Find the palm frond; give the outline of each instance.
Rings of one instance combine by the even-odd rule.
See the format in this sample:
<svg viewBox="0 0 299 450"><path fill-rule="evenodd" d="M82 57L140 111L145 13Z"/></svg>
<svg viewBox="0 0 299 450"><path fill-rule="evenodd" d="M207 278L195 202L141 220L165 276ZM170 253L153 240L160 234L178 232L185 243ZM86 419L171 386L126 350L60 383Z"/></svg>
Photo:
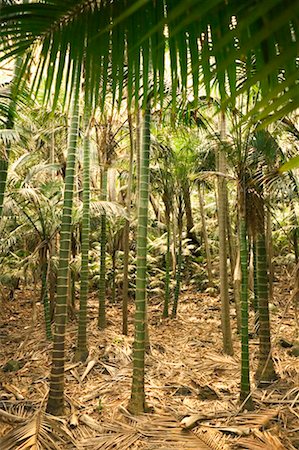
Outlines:
<svg viewBox="0 0 299 450"><path fill-rule="evenodd" d="M42 172L47 173L56 172L60 170L61 168L61 164L55 164L39 163L41 164L37 164L30 168L24 180L23 184L25 185L29 183L32 179L33 177Z"/></svg>
<svg viewBox="0 0 299 450"><path fill-rule="evenodd" d="M10 145L18 141L20 137L18 132L16 130L8 129L0 129L0 143L2 143L6 146Z"/></svg>
<svg viewBox="0 0 299 450"><path fill-rule="evenodd" d="M7 450L23 450L27 449L46 450L64 450L68 448L78 448L71 433L68 429L64 420L56 418L47 414L42 411L38 411L35 415L17 425L5 436L0 441L0 447Z"/></svg>
<svg viewBox="0 0 299 450"><path fill-rule="evenodd" d="M285 450L286 447L283 445L279 438L272 433L268 431L261 432L257 431L250 437L242 438L238 440L238 448L242 449L255 450L266 450L270 449L275 450Z"/></svg>
<svg viewBox="0 0 299 450"><path fill-rule="evenodd" d="M176 420L168 416L148 416L130 417L130 423L118 422L113 422L108 425L99 425L97 429L103 431L96 437L83 440L81 443L83 449L87 448L111 450L115 448L123 450L133 448L133 445L140 441L142 448L154 449L159 448L163 449L180 448L203 450L217 450L221 447L211 440L208 442L195 434L183 431ZM94 430L94 423L92 425Z"/></svg>
<svg viewBox="0 0 299 450"><path fill-rule="evenodd" d="M162 1L134 0L128 8L126 0L105 2L70 0L63 2L53 0L41 2L20 3L2 6L0 14L1 60L9 59L18 54L25 54L22 72L24 79L27 67L33 67L37 53L39 57L38 67L32 85L35 92L44 85L44 100L48 101L53 93L53 103L56 104L61 88L68 92L74 78L73 67L85 63L86 86L97 104L99 90L102 90L102 107L108 87L111 89L113 100L121 99L126 77L130 104L134 95L138 101L141 84L145 103L151 80L154 97L160 96L161 101L164 95L165 61L169 54L172 100L175 105L178 84L184 96L191 77L196 102L199 94L200 72L208 95L210 94L212 80L216 78L221 99L234 104L236 96L256 85L260 87L262 96L252 111L258 119L263 119L267 122L276 120L299 106L298 82L298 53L299 47L298 30L299 2L291 0L264 0L257 2L247 0L237 3L232 0L224 2L220 0L168 0ZM240 70L244 75L244 83L239 81Z"/></svg>
<svg viewBox="0 0 299 450"><path fill-rule="evenodd" d="M115 202L103 201L92 201L90 205L91 211L91 218L95 218L100 216L104 214L113 219L113 218L117 217L128 218L128 214L123 206Z"/></svg>

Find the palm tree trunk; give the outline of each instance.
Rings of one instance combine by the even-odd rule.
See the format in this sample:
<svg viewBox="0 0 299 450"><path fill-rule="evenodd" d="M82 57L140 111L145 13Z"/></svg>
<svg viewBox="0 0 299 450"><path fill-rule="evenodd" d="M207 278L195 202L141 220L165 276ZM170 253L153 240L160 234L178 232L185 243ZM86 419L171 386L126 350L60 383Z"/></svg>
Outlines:
<svg viewBox="0 0 299 450"><path fill-rule="evenodd" d="M200 244L193 229L194 229L194 223L193 218L191 201L190 194L190 188L189 179L184 179L182 185L184 202L185 206L186 222L187 237L191 240L192 244L194 244L196 248L195 249L200 246Z"/></svg>
<svg viewBox="0 0 299 450"><path fill-rule="evenodd" d="M256 241L257 240L253 239L252 244L253 264L253 299L254 319L254 332L258 334L259 326L259 318L258 297L258 289L257 268L257 250Z"/></svg>
<svg viewBox="0 0 299 450"><path fill-rule="evenodd" d="M266 217L267 223L266 230L267 250L268 262L267 260L269 271L269 301L272 302L273 300L273 288L274 276L273 255L273 250L272 229L272 220L270 212L268 208L266 212Z"/></svg>
<svg viewBox="0 0 299 450"><path fill-rule="evenodd" d="M116 262L117 250L115 249L114 248L111 255L112 261L111 280L111 303L114 304L115 304L116 300Z"/></svg>
<svg viewBox="0 0 299 450"><path fill-rule="evenodd" d="M164 303L162 316L163 318L167 318L169 314L169 310L170 290L170 236L171 230L170 216L170 212L169 207L167 204L165 213L166 219L166 235L167 243L166 247L165 264L165 275L164 284L165 288Z"/></svg>
<svg viewBox="0 0 299 450"><path fill-rule="evenodd" d="M260 385L271 383L277 379L277 376L275 371L271 353L270 319L269 316L269 301L268 278L267 264L266 241L263 217L260 216L261 221L258 228L256 237L257 255L257 286L258 298L259 320L259 362L255 377L258 381Z"/></svg>
<svg viewBox="0 0 299 450"><path fill-rule="evenodd" d="M244 409L253 410L254 406L251 395L250 382L250 373L249 350L248 325L248 254L247 233L247 229L244 215L246 214L244 212L240 214L240 255L242 279L241 290L241 379L240 400L243 405L244 403ZM241 204L241 210L243 209L243 205ZM241 203L245 200L241 199Z"/></svg>
<svg viewBox="0 0 299 450"><path fill-rule="evenodd" d="M80 78L81 67L73 69L76 71L72 104L70 130L68 148L63 210L61 232L59 262L59 266L57 282L57 295L54 338L51 373L50 378L50 388L47 406L47 412L56 415L62 415L64 411L64 374L65 352L65 334L67 314L68 267L71 237L71 222L73 199L73 192L77 143L79 122L79 104Z"/></svg>
<svg viewBox="0 0 299 450"><path fill-rule="evenodd" d="M143 143L141 151L140 172L140 185L139 194L138 217L137 244L137 264L136 287L136 297L135 301L136 305L135 318L135 334L133 354L133 374L131 396L128 407L132 414L138 414L143 413L146 409L144 382L145 369L144 365L145 361L145 333L146 311L146 267L147 245L147 230L148 214L149 192L149 168L150 146L150 108L148 104L144 115L143 136Z"/></svg>
<svg viewBox="0 0 299 450"><path fill-rule="evenodd" d="M234 290L234 296L236 313L237 329L238 334L241 334L241 288L242 278L241 269L240 254L240 250L238 246L238 248L233 278Z"/></svg>
<svg viewBox="0 0 299 450"><path fill-rule="evenodd" d="M129 216L126 220L125 224L124 235L124 257L123 280L123 291L122 314L122 331L124 335L128 335L128 303L129 281L128 273L129 261L129 245L130 223L130 215L131 201L132 185L133 165L134 143L133 137L132 118L130 112L128 112L128 119L130 142L129 163L128 182L126 202L126 209Z"/></svg>
<svg viewBox="0 0 299 450"><path fill-rule="evenodd" d="M209 241L207 231L205 216L204 211L204 201L202 193L202 189L200 184L198 184L198 194L199 198L200 214L201 218L202 230L204 241L206 257L207 264L207 268L209 284L211 287L213 283L212 266L211 256L210 249Z"/></svg>
<svg viewBox="0 0 299 450"><path fill-rule="evenodd" d="M181 283L182 260L182 243L183 221L183 204L182 206L183 201L182 197L179 193L178 200L178 249L176 269L176 284L174 292L174 300L171 317L174 318L176 317L177 313L179 299Z"/></svg>
<svg viewBox="0 0 299 450"><path fill-rule="evenodd" d="M227 224L226 222L227 232L228 252L230 261L231 275L233 279L233 277L236 261L236 247L232 230L231 220L230 216L229 207L228 196L227 187L225 190L225 194L226 200L225 198L226 206L226 218Z"/></svg>
<svg viewBox="0 0 299 450"><path fill-rule="evenodd" d="M75 355L75 361L85 361L88 355L87 336L87 309L88 287L88 277L89 273L88 266L90 222L90 151L89 130L90 110L87 104L88 100L87 98L85 102L84 126L85 130L84 139L83 170L83 214L82 221L81 244L82 257L80 279L80 302L77 347Z"/></svg>
<svg viewBox="0 0 299 450"><path fill-rule="evenodd" d="M233 349L231 333L230 316L230 311L228 289L227 255L226 225L227 221L226 217L227 213L226 206L226 182L224 177L218 176L217 181L218 203L218 215L219 237L219 249L220 271L220 285L221 307L221 319L223 342L223 352L231 356L233 353ZM226 160L224 150L219 150L218 163L218 171L222 173L226 173ZM221 113L221 139L225 139L225 120L224 113Z"/></svg>
<svg viewBox="0 0 299 450"><path fill-rule="evenodd" d="M291 235L291 239L293 243L294 252L295 260L295 262L296 266L299 260L298 240L298 221L294 204L293 200L291 200L290 204L292 215L292 219L291 219L293 226L292 234Z"/></svg>
<svg viewBox="0 0 299 450"><path fill-rule="evenodd" d="M41 278L42 283L41 294L41 303L43 303L45 324L46 336L48 340L52 340L51 320L48 293L48 285L47 281L48 277L48 266L47 251L47 247L43 246L40 250L40 256Z"/></svg>
<svg viewBox="0 0 299 450"><path fill-rule="evenodd" d="M106 214L104 213L101 217L101 230L100 253L100 268L99 291L99 304L98 327L100 329L106 329L106 308L105 304L106 290L106 243L107 239L106 234ZM104 166L102 174L102 193L101 197L103 201L107 199L107 168Z"/></svg>

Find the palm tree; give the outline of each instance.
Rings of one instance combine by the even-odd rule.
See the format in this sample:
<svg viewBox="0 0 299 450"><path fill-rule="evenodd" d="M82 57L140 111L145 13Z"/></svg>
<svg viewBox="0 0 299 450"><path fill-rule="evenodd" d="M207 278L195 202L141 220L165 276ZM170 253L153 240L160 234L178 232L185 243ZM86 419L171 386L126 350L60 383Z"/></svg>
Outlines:
<svg viewBox="0 0 299 450"><path fill-rule="evenodd" d="M133 167L134 140L133 134L132 116L128 108L128 116L129 138L130 143L129 148L129 157L128 180L127 184L126 205L126 209L128 216L125 223L124 232L124 250L123 273L123 291L122 314L122 330L123 334L128 335L128 308L129 286L129 249L130 219L131 199L132 189Z"/></svg>
<svg viewBox="0 0 299 450"><path fill-rule="evenodd" d="M227 219L226 198L226 189L227 191L225 176L218 176L217 182L218 202L217 208L218 212L219 242L220 277L221 314L222 331L223 341L223 352L231 356L233 353L230 319L230 311L228 291L227 255L227 224L226 217ZM221 148L218 154L218 171L222 174L226 174L226 158L223 147ZM224 142L225 136L225 117L224 112L221 111L220 128L220 138L222 142Z"/></svg>
<svg viewBox="0 0 299 450"><path fill-rule="evenodd" d="M164 302L162 316L163 318L167 318L169 314L170 290L170 272L171 254L170 250L171 238L171 215L173 211L172 205L174 200L174 191L175 193L173 178L173 169L174 155L172 149L168 146L163 144L156 140L153 146L155 150L156 162L157 160L156 167L151 168L151 185L155 187L160 194L164 207L166 234L165 272L164 285L165 294L164 297Z"/></svg>
<svg viewBox="0 0 299 450"><path fill-rule="evenodd" d="M130 105L134 97L137 104L140 94L140 79L142 78L143 105L146 106L149 87L149 74L152 73L154 97L162 100L165 74L165 53L170 55L173 112L175 108L177 88L179 81L185 94L188 81L188 63L190 59L194 95L197 102L199 90L200 68L208 96L212 79L217 78L222 101L233 105L238 94L250 90L251 86L258 85L261 90L261 96L248 114L267 123L285 115L299 106L297 57L299 48L298 29L299 3L292 0L260 1L244 0L240 5L233 1L183 0L145 1L135 0L128 5L127 0L104 2L73 0L63 3L59 0L27 3L23 2L5 5L0 10L0 61L19 55L24 55L18 87L21 91L36 60L35 56L38 52L38 66L31 84L35 93L44 85L44 101L48 102L53 92L53 108L55 108L62 86L67 86L65 100L69 100L71 92L79 93L76 73L85 65L85 88L97 105L101 90L103 107L108 85L111 81L112 99L121 99L124 83L124 71L127 75L128 101ZM62 272L58 281L58 300L51 383L48 410L54 413L61 413L63 409L63 370L65 318L64 293L68 275L64 265L68 259L69 213L71 207L73 168L75 141L76 115L73 108L72 128L74 132L69 147L64 209L60 255ZM143 373L136 358L135 381ZM142 330L142 320L136 323L136 337ZM236 73L240 70L244 75L244 82L240 83ZM138 389L132 392L132 406L138 393Z"/></svg>
<svg viewBox="0 0 299 450"><path fill-rule="evenodd" d="M80 283L80 305L78 331L77 349L76 350L75 359L81 361L85 361L88 355L87 340L87 307L88 287L89 267L88 269L89 251L90 212L90 147L89 142L90 114L89 99L85 98L84 125L85 130L84 135L83 174L83 210L81 239L82 257Z"/></svg>
<svg viewBox="0 0 299 450"><path fill-rule="evenodd" d="M135 303L136 307L135 318L135 334L133 354L133 376L131 394L131 398L129 404L129 410L134 414L139 414L145 412L146 408L144 385L145 365L145 351L146 331L145 327L146 317L146 270L147 238L148 207L149 187L149 168L150 146L150 106L148 105L144 113L143 135L143 139L141 151L139 199L138 212L137 249L137 261L136 292Z"/></svg>
<svg viewBox="0 0 299 450"><path fill-rule="evenodd" d="M178 192L177 199L177 213L178 235L178 249L177 253L176 272L176 283L174 293L174 299L171 317L174 318L176 317L177 313L179 298L181 285L182 267L183 258L182 251L182 244L183 222L184 211L183 204L183 199L182 192Z"/></svg>
<svg viewBox="0 0 299 450"><path fill-rule="evenodd" d="M249 348L248 325L248 245L247 234L246 207L246 183L245 179L241 179L238 188L239 219L240 249L241 279L241 373L240 396L240 400L246 410L253 410L254 406L251 395L250 382L250 367Z"/></svg>
<svg viewBox="0 0 299 450"><path fill-rule="evenodd" d="M73 199L73 193L75 170L75 163L79 122L79 96L81 80L81 66L75 68L75 89L73 93L69 139L68 148L64 198L60 243L59 266L57 281L57 294L55 320L54 342L53 347L49 397L48 396L47 411L54 415L59 415L63 414L64 408L64 385L65 339L67 311L68 273L68 265L70 248L71 230L71 223Z"/></svg>

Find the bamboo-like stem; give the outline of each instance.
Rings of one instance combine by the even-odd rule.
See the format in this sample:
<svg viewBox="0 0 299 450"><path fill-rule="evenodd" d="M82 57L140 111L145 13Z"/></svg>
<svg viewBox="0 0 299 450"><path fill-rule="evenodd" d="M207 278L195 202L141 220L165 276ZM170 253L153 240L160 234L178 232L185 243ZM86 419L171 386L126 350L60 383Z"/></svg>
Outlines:
<svg viewBox="0 0 299 450"><path fill-rule="evenodd" d="M240 401L246 410L253 410L254 407L251 395L250 382L249 344L248 333L248 255L247 232L245 219L243 213L240 216L240 255L242 279L241 288L241 380Z"/></svg>
<svg viewBox="0 0 299 450"><path fill-rule="evenodd" d="M206 255L207 268L209 284L211 287L213 283L212 266L210 248L210 247L207 230L204 209L204 202L201 185L199 183L198 185L198 194L200 210L200 214L202 227L202 231L204 240L205 251Z"/></svg>
<svg viewBox="0 0 299 450"><path fill-rule="evenodd" d="M127 189L126 204L126 209L128 216L125 223L124 236L124 257L123 280L123 291L122 314L122 330L123 334L128 335L128 304L129 282L128 270L129 264L129 244L130 222L131 197L132 193L132 186L133 166L134 144L133 134L132 119L131 114L128 110L128 120L130 141L129 160L128 183Z"/></svg>
<svg viewBox="0 0 299 450"><path fill-rule="evenodd" d="M182 195L179 194L178 199L178 241L177 263L176 264L176 284L174 292L174 300L171 317L174 318L176 317L177 313L179 299L181 284L182 258L182 243L183 221L183 207L182 203L183 203Z"/></svg>
<svg viewBox="0 0 299 450"><path fill-rule="evenodd" d="M220 277L221 314L221 321L223 341L223 352L231 356L233 353L230 319L230 310L228 290L227 254L226 226L227 222L226 215L227 215L226 204L226 181L224 177L218 176L217 179L218 207L219 242ZM226 173L226 157L223 149L220 149L218 156L218 171L222 173ZM223 111L221 114L220 129L220 133L222 141L225 139L225 117Z"/></svg>
<svg viewBox="0 0 299 450"><path fill-rule="evenodd" d="M271 383L277 379L277 375L275 371L271 351L271 337L270 328L269 305L268 273L267 266L267 259L266 244L264 216L262 212L263 210L263 204L261 207L259 219L259 225L257 229L256 241L257 253L257 281L259 320L259 362L255 377L258 381L260 385Z"/></svg>
<svg viewBox="0 0 299 450"><path fill-rule="evenodd" d="M90 147L89 132L90 110L88 103L88 99L85 99L84 124L85 129L83 147L84 147L83 154L83 214L82 221L81 244L81 250L82 254L81 259L80 290L80 301L79 318L77 342L77 347L74 359L78 361L85 361L88 355L87 336L87 305L89 268L88 270L89 250L90 218Z"/></svg>
<svg viewBox="0 0 299 450"><path fill-rule="evenodd" d="M59 267L57 281L57 295L55 319L54 339L52 357L52 363L50 379L50 387L47 408L47 412L54 415L62 415L64 412L64 375L65 353L65 339L67 312L68 271L71 236L71 221L73 201L73 193L75 170L75 166L79 121L79 102L80 80L81 67L75 68L75 75L73 97L72 102L71 119L67 158L63 210L61 232L59 262Z"/></svg>
<svg viewBox="0 0 299 450"><path fill-rule="evenodd" d="M99 291L99 304L98 327L100 329L106 329L106 308L105 304L106 290L106 245L107 241L106 232L106 215L104 212L101 217L101 229L100 252L100 268ZM107 200L107 167L104 166L102 173L102 181L101 185L102 190L101 199L103 200Z"/></svg>
<svg viewBox="0 0 299 450"><path fill-rule="evenodd" d="M128 407L131 413L138 414L145 412L146 408L144 384L145 368L145 334L146 312L146 273L147 239L148 206L149 200L149 169L150 147L150 109L148 104L144 115L143 138L143 143L141 151L139 196L138 215L137 246L137 264L136 287L136 297L135 302L136 306L135 315L135 335L133 351L133 374L131 396Z"/></svg>
<svg viewBox="0 0 299 450"><path fill-rule="evenodd" d="M42 286L41 289L41 303L43 304L45 324L46 336L48 340L52 340L51 320L50 313L50 309L48 293L48 285L47 281L48 275L48 264L47 247L45 246L41 248L40 253L41 275Z"/></svg>
<svg viewBox="0 0 299 450"><path fill-rule="evenodd" d="M164 284L165 288L164 303L162 315L163 318L167 318L169 314L170 289L170 241L171 235L170 237L171 232L170 213L170 212L169 208L165 208L167 209L166 214L166 236L167 242L166 246L165 265L165 275Z"/></svg>
<svg viewBox="0 0 299 450"><path fill-rule="evenodd" d="M267 259L268 269L269 291L269 301L272 302L273 300L273 289L274 275L273 254L273 249L272 228L272 220L270 211L267 208L266 213L266 230L267 252Z"/></svg>

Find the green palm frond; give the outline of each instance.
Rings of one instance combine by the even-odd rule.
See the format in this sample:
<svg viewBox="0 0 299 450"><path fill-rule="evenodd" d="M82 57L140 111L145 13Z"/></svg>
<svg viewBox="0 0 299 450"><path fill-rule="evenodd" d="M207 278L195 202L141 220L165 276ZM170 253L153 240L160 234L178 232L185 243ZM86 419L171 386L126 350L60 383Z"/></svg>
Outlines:
<svg viewBox="0 0 299 450"><path fill-rule="evenodd" d="M6 146L10 145L13 143L18 142L20 138L19 134L16 130L8 129L0 129L0 143L4 144Z"/></svg>
<svg viewBox="0 0 299 450"><path fill-rule="evenodd" d="M262 97L253 110L258 119L273 120L285 115L299 106L298 81L298 53L299 48L298 31L299 1L290 0L235 1L207 0L166 0L162 1L142 0L131 1L129 8L126 0L105 2L70 0L62 2L58 0L20 3L3 6L0 12L1 60L13 57L21 53L25 54L23 72L34 65L37 52L39 61L33 84L34 91L38 90L44 77L44 101L52 100L55 106L62 86L68 92L74 78L73 68L77 63L85 65L85 85L97 103L99 87L103 94L102 106L108 86L114 99L121 99L126 78L130 105L134 95L138 99L141 84L145 102L151 80L154 97L164 97L165 64L166 58L170 61L170 70L172 99L174 103L179 85L184 95L191 79L196 100L199 94L201 77L209 96L213 79L217 80L218 88L222 99L233 102L237 95L248 91L254 84L261 88ZM238 78L242 70L244 81Z"/></svg>

